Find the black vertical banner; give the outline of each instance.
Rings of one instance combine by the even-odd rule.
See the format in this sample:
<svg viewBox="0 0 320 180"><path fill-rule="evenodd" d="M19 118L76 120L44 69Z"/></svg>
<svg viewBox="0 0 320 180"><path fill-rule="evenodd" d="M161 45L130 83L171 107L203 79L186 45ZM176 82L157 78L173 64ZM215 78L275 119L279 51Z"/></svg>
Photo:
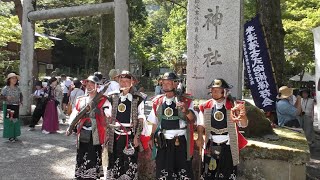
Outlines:
<svg viewBox="0 0 320 180"><path fill-rule="evenodd" d="M249 86L256 106L265 111L274 111L275 107L277 91L269 55L261 25L258 14L256 17L246 23L244 27L243 55L245 70L245 74L248 81Z"/></svg>

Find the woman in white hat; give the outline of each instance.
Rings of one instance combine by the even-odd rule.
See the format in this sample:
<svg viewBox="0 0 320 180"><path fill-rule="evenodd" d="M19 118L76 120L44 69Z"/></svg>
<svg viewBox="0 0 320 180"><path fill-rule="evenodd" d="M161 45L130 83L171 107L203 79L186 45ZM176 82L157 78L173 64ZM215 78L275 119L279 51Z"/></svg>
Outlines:
<svg viewBox="0 0 320 180"><path fill-rule="evenodd" d="M7 75L6 82L6 86L2 89L1 94L1 95L5 100L3 104L3 121L4 119L3 126L4 126L3 135L4 138L8 138L10 142L14 142L18 140L17 137L21 135L21 131L19 119L19 105L22 104L22 94L20 89L18 86L18 80L20 80L20 76L14 73L10 73Z"/></svg>

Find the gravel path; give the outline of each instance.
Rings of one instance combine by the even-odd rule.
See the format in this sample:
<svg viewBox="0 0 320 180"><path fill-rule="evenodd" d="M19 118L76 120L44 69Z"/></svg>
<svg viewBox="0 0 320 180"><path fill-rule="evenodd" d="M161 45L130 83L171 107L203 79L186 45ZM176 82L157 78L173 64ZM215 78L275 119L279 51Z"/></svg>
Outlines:
<svg viewBox="0 0 320 180"><path fill-rule="evenodd" d="M18 180L49 179L72 179L74 175L76 148L75 144L76 140L75 136L66 137L63 130L64 130L68 127L64 125L60 126L61 131L55 134L50 134L46 135L41 133L41 126L36 126L36 131L30 132L26 126L23 126L21 130L22 135L19 139L20 141L13 143L9 142L5 139L1 138L0 143L0 179L7 180ZM2 123L0 133L2 134Z"/></svg>

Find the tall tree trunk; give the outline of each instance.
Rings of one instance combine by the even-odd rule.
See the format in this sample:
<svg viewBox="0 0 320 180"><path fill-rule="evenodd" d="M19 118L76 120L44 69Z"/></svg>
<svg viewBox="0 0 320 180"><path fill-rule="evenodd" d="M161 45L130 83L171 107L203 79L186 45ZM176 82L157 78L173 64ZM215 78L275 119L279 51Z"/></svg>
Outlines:
<svg viewBox="0 0 320 180"><path fill-rule="evenodd" d="M15 11L17 16L18 16L20 24L22 25L22 14L23 8L22 7L21 0L13 0L13 1L15 5Z"/></svg>
<svg viewBox="0 0 320 180"><path fill-rule="evenodd" d="M257 0L257 13L259 13L261 17L261 20L264 26L267 40L268 41L269 49L271 57L270 57L274 67L275 71L277 84L279 87L283 85L284 74L283 76L285 59L284 52L284 35L285 35L282 22L281 15L280 0Z"/></svg>
<svg viewBox="0 0 320 180"><path fill-rule="evenodd" d="M115 59L114 55L115 51L115 30L114 13L109 14L101 15L100 29L100 33L99 54L99 60L98 58L99 63L98 70L102 73L104 77L107 77L109 71L115 67ZM113 2L113 0L101 0L102 3L109 2Z"/></svg>

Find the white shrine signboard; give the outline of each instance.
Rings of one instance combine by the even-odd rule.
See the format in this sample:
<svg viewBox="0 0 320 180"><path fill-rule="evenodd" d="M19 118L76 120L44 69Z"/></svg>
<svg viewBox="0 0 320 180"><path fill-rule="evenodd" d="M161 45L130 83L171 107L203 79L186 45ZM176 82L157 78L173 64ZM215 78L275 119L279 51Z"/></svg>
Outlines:
<svg viewBox="0 0 320 180"><path fill-rule="evenodd" d="M242 41L243 37L242 8L242 0L189 0L188 7L187 38L187 49L188 53L187 70L187 92L192 94L195 98L205 98L209 97L207 87L214 78L223 78L233 87L231 91L234 97L241 98L242 76Z"/></svg>

